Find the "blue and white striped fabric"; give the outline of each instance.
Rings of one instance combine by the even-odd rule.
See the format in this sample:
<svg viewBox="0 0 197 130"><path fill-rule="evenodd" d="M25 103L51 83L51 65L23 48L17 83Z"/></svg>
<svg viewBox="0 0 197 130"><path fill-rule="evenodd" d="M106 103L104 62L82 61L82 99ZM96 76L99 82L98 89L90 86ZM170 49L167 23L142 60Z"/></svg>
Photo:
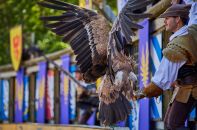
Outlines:
<svg viewBox="0 0 197 130"><path fill-rule="evenodd" d="M5 121L8 120L9 110L9 84L8 80L0 80L0 119L1 121Z"/></svg>
<svg viewBox="0 0 197 130"><path fill-rule="evenodd" d="M130 102L132 107L131 112L131 113L128 117L128 126L130 130L139 130L139 102L137 101L132 101Z"/></svg>
<svg viewBox="0 0 197 130"><path fill-rule="evenodd" d="M154 74L158 68L160 64L162 57L162 35L161 33L151 37L150 52L150 63L152 75L154 75ZM160 96L156 99L157 98L152 98L150 102L151 108L151 119L155 120L162 119L162 96Z"/></svg>
<svg viewBox="0 0 197 130"><path fill-rule="evenodd" d="M191 112L189 117L189 121L195 121L197 113L196 108L196 106Z"/></svg>
<svg viewBox="0 0 197 130"><path fill-rule="evenodd" d="M23 97L24 95L23 102L23 121L26 121L24 122L28 121L29 117L29 77L28 76L24 76L24 90Z"/></svg>
<svg viewBox="0 0 197 130"><path fill-rule="evenodd" d="M70 106L69 111L70 116L69 114L69 116L70 120L74 121L75 120L77 115L76 114L76 92L77 84L71 80L70 81L70 103L69 108ZM71 67L70 65L70 73L71 73L73 77L75 77L76 65L72 65Z"/></svg>

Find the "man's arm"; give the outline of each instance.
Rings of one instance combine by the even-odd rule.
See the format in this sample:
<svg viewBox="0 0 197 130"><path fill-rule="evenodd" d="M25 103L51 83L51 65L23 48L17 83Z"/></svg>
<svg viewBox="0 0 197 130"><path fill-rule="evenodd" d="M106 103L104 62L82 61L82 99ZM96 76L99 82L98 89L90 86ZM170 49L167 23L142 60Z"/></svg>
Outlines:
<svg viewBox="0 0 197 130"><path fill-rule="evenodd" d="M162 94L162 91L165 90L170 89L171 86L174 81L176 81L178 73L178 70L184 65L186 61L177 62L175 63L170 61L165 57L163 57L160 65L158 69L152 79L151 83L146 86L142 91L137 92L134 94L136 99L140 99L146 97L156 97Z"/></svg>

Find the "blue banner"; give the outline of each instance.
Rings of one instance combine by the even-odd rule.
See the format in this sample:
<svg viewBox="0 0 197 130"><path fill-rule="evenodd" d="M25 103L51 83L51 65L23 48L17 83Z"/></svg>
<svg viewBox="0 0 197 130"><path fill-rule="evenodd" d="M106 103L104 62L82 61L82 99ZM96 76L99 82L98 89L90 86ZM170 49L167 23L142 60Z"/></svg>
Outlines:
<svg viewBox="0 0 197 130"><path fill-rule="evenodd" d="M151 37L150 46L150 63L151 71L151 75L155 75L154 74L157 70L159 66L162 59L162 33L156 35ZM157 97L159 98L152 98L150 99L151 113L151 119L156 120L162 119L162 96Z"/></svg>
<svg viewBox="0 0 197 130"><path fill-rule="evenodd" d="M37 74L36 81L36 122L39 123L44 123L45 121L45 97L46 81L46 72L47 66L46 62L40 62L39 65L39 70Z"/></svg>
<svg viewBox="0 0 197 130"><path fill-rule="evenodd" d="M30 77L26 76L24 78L24 93L23 97L24 95L23 100L23 121L26 121L24 122L28 121L29 117L29 78Z"/></svg>
<svg viewBox="0 0 197 130"><path fill-rule="evenodd" d="M1 121L5 121L8 120L9 110L9 84L8 80L0 80L0 119Z"/></svg>
<svg viewBox="0 0 197 130"><path fill-rule="evenodd" d="M69 110L70 110L69 114L70 112L70 117L69 115L70 120L74 121L76 118L76 89L77 85L74 81L70 81L70 106L69 104L70 108ZM75 77L76 65L72 65L70 68L70 71L73 77Z"/></svg>
<svg viewBox="0 0 197 130"><path fill-rule="evenodd" d="M130 129L131 130L139 130L139 102L137 101L132 101L130 102L132 107L131 112L131 113L128 117L128 126Z"/></svg>
<svg viewBox="0 0 197 130"><path fill-rule="evenodd" d="M22 68L20 69L19 69L16 76L16 80L15 93L15 117L14 115L15 119L15 123L22 123L23 121L23 109L22 111L23 105L23 99L24 83L23 81L24 77L24 69Z"/></svg>
<svg viewBox="0 0 197 130"><path fill-rule="evenodd" d="M69 94L69 80L67 76L62 72L61 71L60 92L60 123L63 124L69 124L69 99L70 101ZM61 57L62 63L62 65L63 69L69 72L70 61L70 57L69 55L65 55Z"/></svg>
<svg viewBox="0 0 197 130"><path fill-rule="evenodd" d="M139 76L139 86L141 89L146 86L150 82L149 73L149 22L147 19L143 21L139 23L139 24L143 26L144 28L139 30L139 64L138 68ZM144 98L139 101L140 104L139 109L139 130L149 130L150 126L150 122L149 115L150 115L149 110L149 100L148 98Z"/></svg>
<svg viewBox="0 0 197 130"><path fill-rule="evenodd" d="M196 106L191 112L189 117L189 121L195 121L196 119L197 112L196 111Z"/></svg>
<svg viewBox="0 0 197 130"><path fill-rule="evenodd" d="M0 80L0 120L4 120L5 118L4 108L3 99L3 91L4 93L3 88L3 80Z"/></svg>

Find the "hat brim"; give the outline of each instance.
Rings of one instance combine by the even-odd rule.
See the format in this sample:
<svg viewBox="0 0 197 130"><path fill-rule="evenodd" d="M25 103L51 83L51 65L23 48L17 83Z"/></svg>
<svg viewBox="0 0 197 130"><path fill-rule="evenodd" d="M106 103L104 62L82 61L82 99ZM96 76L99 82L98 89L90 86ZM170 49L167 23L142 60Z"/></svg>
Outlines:
<svg viewBox="0 0 197 130"><path fill-rule="evenodd" d="M188 14L189 13L180 11L177 11L173 12L167 12L162 14L157 18L161 18L172 17L176 16L179 17L188 18Z"/></svg>
<svg viewBox="0 0 197 130"><path fill-rule="evenodd" d="M169 17L173 17L173 15L167 14L162 14L157 18L164 18Z"/></svg>
<svg viewBox="0 0 197 130"><path fill-rule="evenodd" d="M179 4L175 4L173 5L167 9L164 13L159 16L158 18L164 18L169 17L178 16L186 18L188 18L189 12L190 7L191 9L191 5L185 5Z"/></svg>

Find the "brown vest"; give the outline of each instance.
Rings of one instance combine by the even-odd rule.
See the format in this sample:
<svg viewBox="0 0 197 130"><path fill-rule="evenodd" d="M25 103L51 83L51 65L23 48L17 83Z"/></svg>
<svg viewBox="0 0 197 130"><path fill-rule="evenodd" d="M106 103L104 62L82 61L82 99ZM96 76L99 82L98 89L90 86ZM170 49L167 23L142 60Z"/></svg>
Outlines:
<svg viewBox="0 0 197 130"><path fill-rule="evenodd" d="M189 33L186 35L174 38L167 46L163 51L163 55L169 60L173 62L187 61L186 64L192 64L197 63L197 25L193 25L189 27L188 30ZM180 102L184 103L188 103L187 102L191 94L196 100L197 98L197 85L182 85L176 84L175 90L173 94L172 101L175 99Z"/></svg>

